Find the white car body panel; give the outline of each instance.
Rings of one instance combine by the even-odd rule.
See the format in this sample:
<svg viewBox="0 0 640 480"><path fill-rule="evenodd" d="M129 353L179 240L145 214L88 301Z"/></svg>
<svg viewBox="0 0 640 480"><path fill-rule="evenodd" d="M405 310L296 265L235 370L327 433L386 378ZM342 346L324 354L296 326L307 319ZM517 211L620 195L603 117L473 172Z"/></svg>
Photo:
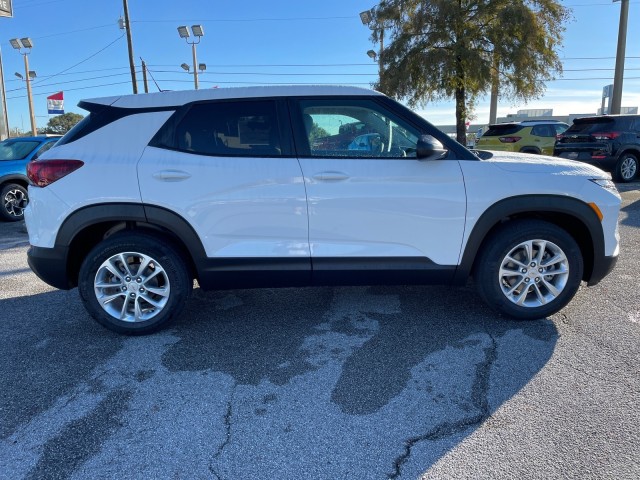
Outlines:
<svg viewBox="0 0 640 480"><path fill-rule="evenodd" d="M465 246L474 226L482 214L492 205L505 198L524 195L555 195L575 198L588 204L594 202L603 214L602 223L605 241L605 251L608 256L616 255L619 248L619 236L617 230L618 215L620 206L620 196L616 193L603 188L588 180L611 178L609 174L593 166L584 163L552 157L514 153L492 152L494 156L488 160L460 162L465 179L468 199L467 224L464 241Z"/></svg>
<svg viewBox="0 0 640 480"><path fill-rule="evenodd" d="M59 180L45 188L30 188L30 203L26 210L38 210L38 222L49 224L35 228L29 219L27 224L34 233L34 245L42 247L53 247L61 221L74 211L88 205L123 202L142 203L136 173L136 165L146 145L172 112L167 111L129 115L109 124L98 131L89 134L69 144L57 145L43 154L39 160L54 159L71 159L84 161L84 165L70 175ZM32 218L32 212L25 214Z"/></svg>
<svg viewBox="0 0 640 480"><path fill-rule="evenodd" d="M357 158L301 158L300 162L304 173L309 201L309 236L312 257L426 257L439 265L454 265L458 262L464 229L466 203L463 179L458 161L452 160L421 161L414 158L377 159ZM340 180L333 179L342 176L347 178Z"/></svg>
<svg viewBox="0 0 640 480"><path fill-rule="evenodd" d="M302 174L297 159L280 157L267 158L207 156L148 147L139 162L138 169L143 202L149 205L165 207L181 216L190 223L200 238L209 257L309 257L307 204ZM173 173L175 177L186 177L181 179L169 178Z"/></svg>

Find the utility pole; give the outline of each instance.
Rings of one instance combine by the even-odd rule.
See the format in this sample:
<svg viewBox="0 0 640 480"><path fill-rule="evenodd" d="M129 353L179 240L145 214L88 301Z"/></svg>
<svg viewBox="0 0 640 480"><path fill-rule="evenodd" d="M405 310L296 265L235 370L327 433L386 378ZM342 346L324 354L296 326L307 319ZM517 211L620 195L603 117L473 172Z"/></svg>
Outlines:
<svg viewBox="0 0 640 480"><path fill-rule="evenodd" d="M0 111L0 141L4 140L9 137L10 133L8 115L6 104L6 97L4 81L4 77L2 61L1 52L0 53L0 102L2 103L2 107Z"/></svg>
<svg viewBox="0 0 640 480"><path fill-rule="evenodd" d="M135 68L133 53L133 49L131 31L129 15L128 8L128 0L123 0L124 16L127 39L129 58L133 90L134 95L138 93L138 92Z"/></svg>
<svg viewBox="0 0 640 480"><path fill-rule="evenodd" d="M492 79L491 90L490 103L489 124L493 124L497 123L497 110L499 90L499 64L497 56L494 51L493 58Z"/></svg>
<svg viewBox="0 0 640 480"><path fill-rule="evenodd" d="M141 61L143 78L144 89L145 93L148 93L148 89L147 72L146 64L142 58L141 57Z"/></svg>
<svg viewBox="0 0 640 480"><path fill-rule="evenodd" d="M620 114L624 71L626 40L628 18L629 0L613 0L614 2L621 1L621 7L619 27L617 50L615 72L612 97L609 112L611 114Z"/></svg>
<svg viewBox="0 0 640 480"><path fill-rule="evenodd" d="M33 103L32 93L31 86L31 78L29 69L28 54L23 55L24 59L25 69L25 76L29 107L30 115L30 120L32 131L33 136L38 136Z"/></svg>

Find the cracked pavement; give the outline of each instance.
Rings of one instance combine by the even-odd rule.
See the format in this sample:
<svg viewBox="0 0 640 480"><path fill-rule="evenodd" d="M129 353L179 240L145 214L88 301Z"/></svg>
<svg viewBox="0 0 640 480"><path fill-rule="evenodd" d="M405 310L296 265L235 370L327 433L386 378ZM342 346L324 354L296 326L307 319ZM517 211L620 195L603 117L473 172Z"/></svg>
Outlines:
<svg viewBox="0 0 640 480"><path fill-rule="evenodd" d="M637 274L640 258L640 183L624 186L625 206L621 215L622 256L614 273L597 286L582 289L567 308L550 318L534 322L515 322L502 319L484 306L471 287L370 287L244 290L206 293L196 289L185 313L174 327L152 336L133 338L114 335L93 322L83 309L76 291L60 292L40 282L26 267L24 230L19 224L0 224L0 319L4 328L0 346L0 479L169 478L387 479L496 478L640 478L640 309Z"/></svg>

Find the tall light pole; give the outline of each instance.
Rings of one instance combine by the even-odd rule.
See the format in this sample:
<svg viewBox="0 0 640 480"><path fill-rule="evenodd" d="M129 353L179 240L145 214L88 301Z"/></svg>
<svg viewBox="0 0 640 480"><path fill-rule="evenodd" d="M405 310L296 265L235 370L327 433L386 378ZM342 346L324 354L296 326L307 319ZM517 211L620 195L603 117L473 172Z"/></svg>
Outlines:
<svg viewBox="0 0 640 480"><path fill-rule="evenodd" d="M13 48L18 50L23 55L25 67L25 77L29 107L32 133L33 137L37 135L37 130L33 105L31 86L31 78L35 76L35 72L29 70L28 56L31 51L33 44L29 36L21 39L13 38L15 39L10 39L10 43Z"/></svg>
<svg viewBox="0 0 640 480"><path fill-rule="evenodd" d="M196 46L204 35L203 27L200 25L192 25L191 30L195 39L191 41L189 39L191 35L188 26L180 26L177 28L180 37L185 39L186 42L191 45L192 49L193 64L194 86L197 91L199 86L198 81L198 67L196 51Z"/></svg>
<svg viewBox="0 0 640 480"><path fill-rule="evenodd" d="M370 10L364 11L359 14L362 23L372 30L379 31L380 46L378 54L377 54L379 70L379 81L381 80L382 72L381 56L384 48L384 27L375 28L371 25L373 21L374 17L374 10L372 9ZM371 58L375 60L375 57L370 54L371 50L370 49L367 53Z"/></svg>
<svg viewBox="0 0 640 480"><path fill-rule="evenodd" d="M612 114L620 114L621 108L621 102L624 71L626 40L628 16L629 4L629 0L613 0L612 2L621 1L621 7L619 27L617 50L615 72L612 97L609 112Z"/></svg>

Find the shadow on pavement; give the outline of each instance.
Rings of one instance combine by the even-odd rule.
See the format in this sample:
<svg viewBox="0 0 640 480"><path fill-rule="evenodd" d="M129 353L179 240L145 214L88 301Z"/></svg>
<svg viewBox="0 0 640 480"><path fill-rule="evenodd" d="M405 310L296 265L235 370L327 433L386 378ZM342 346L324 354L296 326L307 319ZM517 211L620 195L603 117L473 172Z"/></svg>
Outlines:
<svg viewBox="0 0 640 480"><path fill-rule="evenodd" d="M146 387L159 411L177 398L189 398L186 424L216 421L227 434L205 442L173 442L171 424L143 431L151 444L162 448L143 451L151 458L188 450L190 461L207 456L209 464L201 469L220 478L250 478L261 472L262 478L296 478L296 471L306 478L395 478L402 474L416 477L478 427L506 401L515 395L543 368L553 352L557 339L556 327L549 320L521 323L500 319L484 307L470 288L420 287L359 287L205 292L196 289L186 311L174 327L158 335L136 338L113 335L89 319L75 291L59 291L0 301L4 334L0 339L2 370L0 377L0 436L4 441L37 417L48 416L61 427L37 442L45 442L31 475L54 471L67 476L84 467L83 474L101 475L89 461L109 463L115 454L106 447L111 438L126 437L129 447L116 453L123 469L138 465L141 448L148 448L134 428L135 413L147 412L135 403ZM144 367L129 384L116 379L128 375L114 370L110 360L124 349L134 352L132 371L136 372L135 356L160 343L159 364ZM212 419L189 417L208 408L206 397L226 399L225 415ZM215 382L210 393L183 390L183 380L189 374ZM66 422L58 399L65 397L75 405L75 418ZM78 417L84 394L104 398ZM411 458L414 445L429 443L429 455ZM107 378L96 378L96 370Z"/></svg>

